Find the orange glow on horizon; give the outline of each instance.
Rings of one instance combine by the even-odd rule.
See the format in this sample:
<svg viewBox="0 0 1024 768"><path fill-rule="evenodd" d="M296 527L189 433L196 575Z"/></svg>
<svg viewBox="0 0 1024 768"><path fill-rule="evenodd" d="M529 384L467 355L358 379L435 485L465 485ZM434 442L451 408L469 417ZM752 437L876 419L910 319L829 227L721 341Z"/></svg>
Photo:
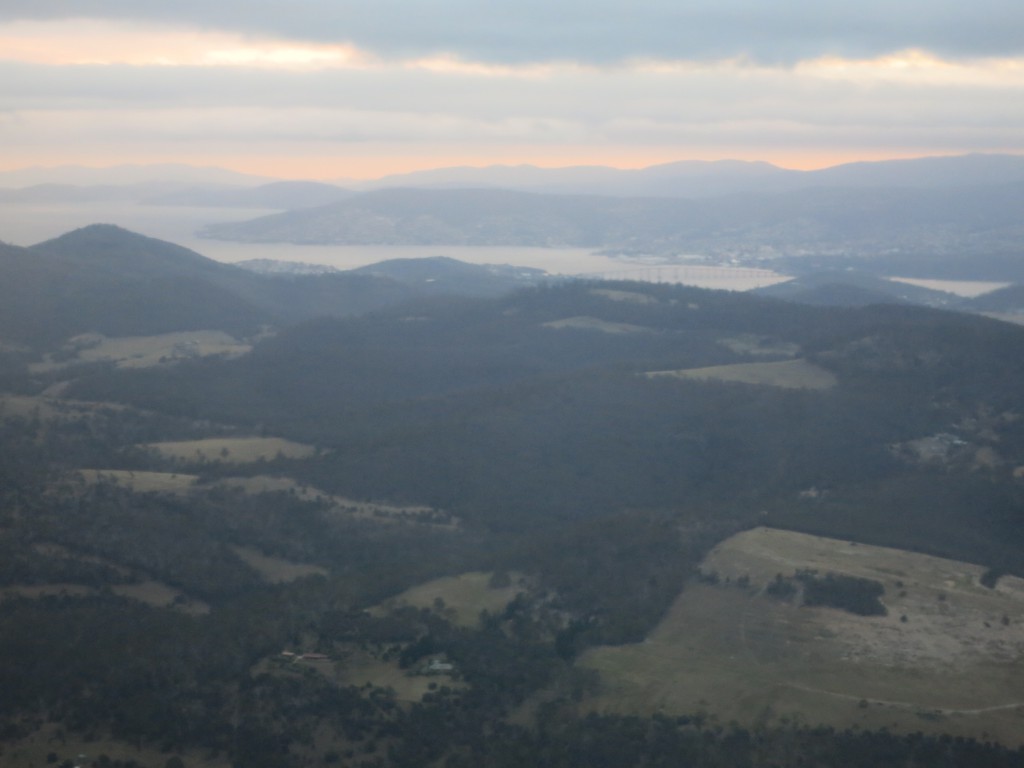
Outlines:
<svg viewBox="0 0 1024 768"><path fill-rule="evenodd" d="M553 155L542 150L536 153L504 154L489 156L472 155L426 156L308 157L258 155L226 158L206 157L180 161L192 164L222 167L242 173L285 179L301 179L327 181L342 179L371 180L392 175L454 167L475 167L528 165L552 169L580 166L602 166L628 170L637 170L657 165L683 161L713 161L734 160L753 162L764 161L784 169L810 171L853 162L868 162L966 154L961 151L918 151L880 150L868 152L813 152L700 151L694 152L678 151L653 154L627 153Z"/></svg>
<svg viewBox="0 0 1024 768"><path fill-rule="evenodd" d="M627 170L683 161L764 161L785 169L810 171L848 163L961 155L967 152L942 150L927 151L885 150L832 152L818 151L706 151L667 150L663 152L554 153L541 148L514 154L509 152L489 156L473 155L441 155L377 154L360 157L316 155L303 156L259 154L164 156L91 155L87 157L51 153L36 157L0 158L0 172L36 167L56 167L68 165L101 168L121 165L180 164L202 167L214 167L251 175L290 180L338 181L348 179L360 181L371 180L391 175L453 167L475 167L529 165L551 169L575 166L603 166ZM993 153L1020 154L1018 149L991 149Z"/></svg>

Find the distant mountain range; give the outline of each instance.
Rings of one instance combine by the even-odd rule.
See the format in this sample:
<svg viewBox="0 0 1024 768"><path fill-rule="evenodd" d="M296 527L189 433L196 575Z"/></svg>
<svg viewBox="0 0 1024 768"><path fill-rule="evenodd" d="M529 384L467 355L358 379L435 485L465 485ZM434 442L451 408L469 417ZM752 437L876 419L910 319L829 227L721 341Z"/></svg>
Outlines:
<svg viewBox="0 0 1024 768"><path fill-rule="evenodd" d="M932 188L1024 182L1024 155L973 154L958 156L850 163L817 170L803 171L782 168L769 163L731 160L670 162L641 169L621 169L605 166L578 166L546 169L532 165L442 168L387 176L371 181L339 180L334 184L308 182L291 190L297 195L307 193L309 187L363 191L400 187L425 188L487 188L557 194L591 194L632 197L704 197L738 193L768 193L827 187L893 187ZM217 195L273 184L281 181L217 168L203 168L177 164L158 164L91 168L76 166L40 167L0 172L0 188L12 189L43 185L94 187L157 185L179 190L192 187L198 201L202 194L210 194L214 205L225 205ZM297 197L281 208L302 207L303 201ZM322 200L308 204L323 204L330 201Z"/></svg>
<svg viewBox="0 0 1024 768"><path fill-rule="evenodd" d="M544 169L531 166L437 169L361 183L358 190L317 182L268 180L217 169L173 165L38 169L0 174L0 202L17 211L16 206L74 206L111 201L121 206L113 220L131 225L134 205L187 206L203 212L194 221L225 220L229 212L206 215L204 209L235 208L276 212L246 221L208 225L201 234L207 238L254 243L381 245L583 247L621 255L655 256L668 261L697 254L711 262L766 266L791 275L850 268L884 275L1024 282L1024 155L974 155L846 164L815 171L793 171L766 164L735 161L670 163L637 170L622 170L599 166ZM25 181L38 182L16 189L2 186Z"/></svg>
<svg viewBox="0 0 1024 768"><path fill-rule="evenodd" d="M496 188L545 193L657 197L704 197L738 193L774 193L809 188L844 187L904 187L928 189L959 186L1024 182L1024 156L973 154L961 156L851 163L818 170L805 171L786 169L765 162L723 161L682 161L629 170L598 166L542 168L531 165L446 168L389 176L374 181L347 185L356 189L375 189L399 187L434 188Z"/></svg>
<svg viewBox="0 0 1024 768"><path fill-rule="evenodd" d="M915 188L901 187L827 187L776 193L750 193L698 199L549 195L493 189L389 189L359 194L335 204L274 214L243 222L211 225L200 232L205 237L244 242L287 242L299 244L349 244L585 247L627 254L655 254L670 258L683 253L742 259L747 263L789 256L874 257L903 254L972 258L980 254L1019 253L1024 237L1024 182L977 186ZM982 276L975 279L1006 279Z"/></svg>

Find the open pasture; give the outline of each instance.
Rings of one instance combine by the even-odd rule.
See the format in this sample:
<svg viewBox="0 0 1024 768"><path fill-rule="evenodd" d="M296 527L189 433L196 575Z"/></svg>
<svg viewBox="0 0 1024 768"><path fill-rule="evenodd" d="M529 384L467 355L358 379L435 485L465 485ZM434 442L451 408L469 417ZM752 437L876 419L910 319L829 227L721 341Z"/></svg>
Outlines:
<svg viewBox="0 0 1024 768"><path fill-rule="evenodd" d="M245 464L272 460L279 457L291 459L303 459L314 455L317 451L314 447L275 437L245 437L243 438L211 438L198 440L149 443L142 446L154 450L166 458L186 463L218 462L232 464Z"/></svg>
<svg viewBox="0 0 1024 768"><path fill-rule="evenodd" d="M706 581L689 585L648 638L639 644L588 650L580 663L601 673L602 690L586 703L592 710L631 713L707 713L724 723L733 720L750 727L775 721L940 733L998 740L1014 746L1024 743L1024 581L1004 576L993 590L979 584L983 569L977 566L913 553L761 528L744 532L720 544L701 565ZM779 574L789 578L800 568L874 579L884 584L887 616L859 616L832 608L803 606L769 596L764 590Z"/></svg>
<svg viewBox="0 0 1024 768"><path fill-rule="evenodd" d="M86 484L93 485L103 482L109 482L132 491L141 493L150 492L183 493L194 487L198 480L197 475L158 472L100 469L79 469L78 473Z"/></svg>
<svg viewBox="0 0 1024 768"><path fill-rule="evenodd" d="M612 334L653 333L655 329L627 323L613 322L587 316L577 316L548 322L542 324L546 327L557 329L589 330Z"/></svg>
<svg viewBox="0 0 1024 768"><path fill-rule="evenodd" d="M209 613L210 609L209 605L203 601L190 598L180 591L164 583L152 580L135 583L115 584L110 586L110 591L120 596L141 602L154 607L167 607L192 615L201 615ZM72 583L55 583L35 585L11 585L0 587L0 600L15 598L41 599L48 597L88 597L100 594L100 590L87 585Z"/></svg>
<svg viewBox="0 0 1024 768"><path fill-rule="evenodd" d="M106 403L95 403L60 399L43 395L35 396L26 396L3 394L0 398L0 421L7 419L30 419L37 418L44 422L52 420L75 421L95 416L98 408L120 409L122 406Z"/></svg>
<svg viewBox="0 0 1024 768"><path fill-rule="evenodd" d="M409 589L371 610L374 614L381 615L395 608L406 605L418 608L433 608L443 606L442 610L453 623L466 627L475 627L479 622L480 613L485 610L493 614L501 613L510 602L525 589L518 574L510 574L507 586L492 586L493 573L472 572L433 580Z"/></svg>
<svg viewBox="0 0 1024 768"><path fill-rule="evenodd" d="M223 331L213 330L201 330L169 333L151 336L107 337L100 334L84 334L70 339L65 346L67 354L58 360L51 359L33 366L32 371L43 372L79 363L110 362L121 368L149 367L185 359L215 355L235 357L248 352L253 347L239 341Z"/></svg>
<svg viewBox="0 0 1024 768"><path fill-rule="evenodd" d="M315 565L295 562L276 557L268 556L251 547L231 546L232 551L248 565L259 573L263 580L270 583L287 583L312 575L327 575L327 569Z"/></svg>
<svg viewBox="0 0 1024 768"><path fill-rule="evenodd" d="M720 381L762 385L796 389L814 389L821 390L831 388L837 384L837 379L832 373L803 359L796 359L777 362L745 363L689 369L648 372L647 377L672 377L706 381Z"/></svg>
<svg viewBox="0 0 1024 768"><path fill-rule="evenodd" d="M293 494L302 500L327 504L329 513L352 518L370 520L382 523L405 523L449 527L458 525L455 519L430 507L419 505L397 505L373 501L359 501L335 495L301 483L289 477L264 475L257 475L248 477L231 477L219 481L220 485L250 494L283 492Z"/></svg>

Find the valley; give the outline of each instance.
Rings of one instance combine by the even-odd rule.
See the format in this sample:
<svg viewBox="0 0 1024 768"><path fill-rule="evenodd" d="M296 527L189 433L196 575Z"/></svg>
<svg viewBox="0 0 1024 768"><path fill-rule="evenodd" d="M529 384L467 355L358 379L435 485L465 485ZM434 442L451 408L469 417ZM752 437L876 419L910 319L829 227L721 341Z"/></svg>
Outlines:
<svg viewBox="0 0 1024 768"><path fill-rule="evenodd" d="M832 272L790 288L808 301L650 281L549 278L529 269L428 258L392 260L349 272L254 272L113 226L91 226L30 247L2 246L0 322L0 655L20 663L0 665L0 750L13 767L86 753L153 768L176 758L186 765L510 768L589 746L644 762L685 754L707 761L748 758L783 764L814 754L829 764L855 739L861 766L938 750L1011 767L1020 755L1024 609L1021 561L1024 328L983 317L971 298L944 310L950 295L859 276L838 290Z"/></svg>

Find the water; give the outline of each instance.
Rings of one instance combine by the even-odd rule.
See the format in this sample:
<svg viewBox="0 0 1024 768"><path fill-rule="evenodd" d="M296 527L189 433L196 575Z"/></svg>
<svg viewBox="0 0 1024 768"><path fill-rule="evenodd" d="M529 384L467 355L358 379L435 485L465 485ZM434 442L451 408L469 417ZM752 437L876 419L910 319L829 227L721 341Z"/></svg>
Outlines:
<svg viewBox="0 0 1024 768"><path fill-rule="evenodd" d="M178 206L151 206L120 202L47 205L7 205L0 208L0 240L19 245L32 245L92 223L110 223L149 236L176 243L217 261L231 263L255 258L328 265L344 271L390 259L444 256L475 264L500 265L505 264L542 269L553 275L582 276L653 282L668 282L732 290L747 290L789 279L772 271L729 267L703 266L690 263L667 265L655 258L618 259L583 248L547 248L504 246L399 246L298 245L278 243L241 243L202 239L195 235L206 224L249 219L271 212L263 209L239 208L205 208Z"/></svg>

